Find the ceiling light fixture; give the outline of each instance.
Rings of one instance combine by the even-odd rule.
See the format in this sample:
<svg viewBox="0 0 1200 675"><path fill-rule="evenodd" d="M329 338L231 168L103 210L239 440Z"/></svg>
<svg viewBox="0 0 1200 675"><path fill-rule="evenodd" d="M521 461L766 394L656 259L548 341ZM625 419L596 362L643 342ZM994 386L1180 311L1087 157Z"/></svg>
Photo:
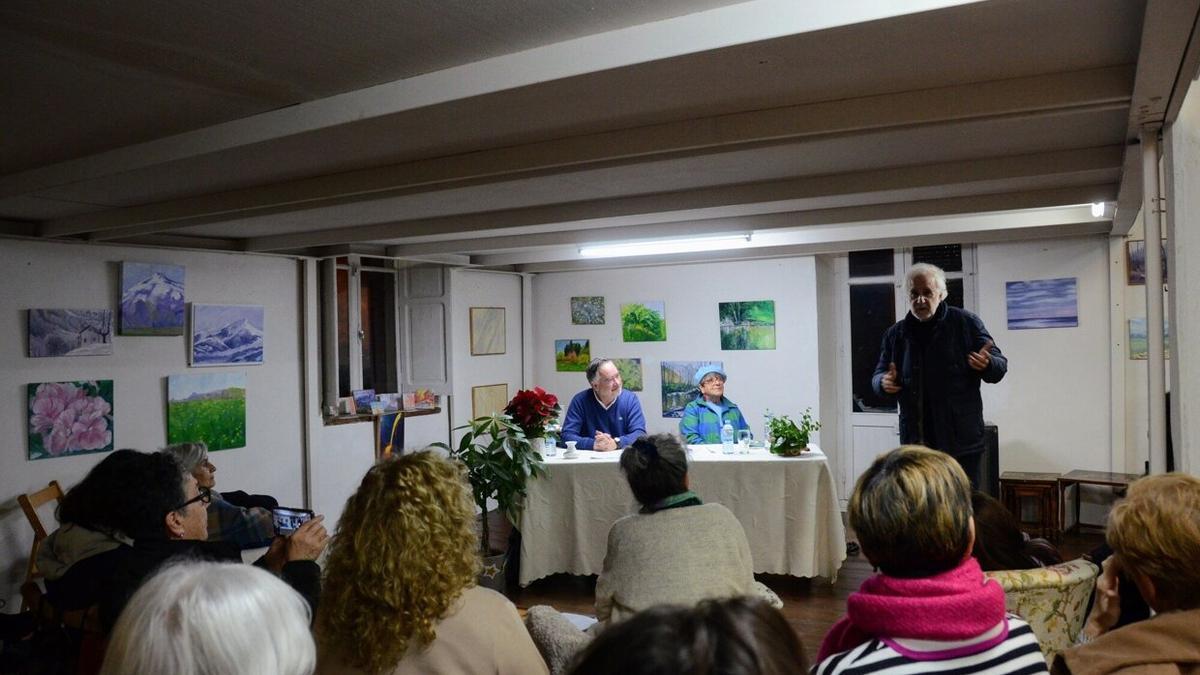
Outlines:
<svg viewBox="0 0 1200 675"><path fill-rule="evenodd" d="M1106 207L1105 203L1101 202L1091 203L1091 216L1099 218L1104 216Z"/></svg>
<svg viewBox="0 0 1200 675"><path fill-rule="evenodd" d="M587 258L599 258L655 255L720 250L747 247L751 240L751 233L744 234L681 239L657 240L588 246L584 246L579 249L580 256Z"/></svg>

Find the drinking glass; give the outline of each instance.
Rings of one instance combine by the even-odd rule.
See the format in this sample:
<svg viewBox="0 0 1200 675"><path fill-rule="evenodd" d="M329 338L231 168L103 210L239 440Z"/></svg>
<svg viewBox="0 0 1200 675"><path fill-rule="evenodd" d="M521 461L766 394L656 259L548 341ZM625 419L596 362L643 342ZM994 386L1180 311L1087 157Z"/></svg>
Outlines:
<svg viewBox="0 0 1200 675"><path fill-rule="evenodd" d="M751 435L750 429L742 429L737 432L737 440L740 452L743 454L749 454L749 446Z"/></svg>

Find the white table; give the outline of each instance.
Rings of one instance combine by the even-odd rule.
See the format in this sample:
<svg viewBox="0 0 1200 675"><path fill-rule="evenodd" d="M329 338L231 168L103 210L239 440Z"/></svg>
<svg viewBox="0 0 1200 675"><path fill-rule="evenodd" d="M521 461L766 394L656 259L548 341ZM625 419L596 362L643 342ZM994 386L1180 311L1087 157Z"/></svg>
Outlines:
<svg viewBox="0 0 1200 675"><path fill-rule="evenodd" d="M719 446L693 445L689 469L691 487L706 503L719 502L731 510L742 524L748 538L756 572L808 577L821 576L833 579L845 558L845 534L835 487L824 453L818 447L797 458L776 457L759 448L746 455L723 455ZM560 456L547 458L547 476L529 481L527 502L518 524L522 537L519 581L522 586L547 575L563 572L580 575L598 574L602 569L609 530L614 521L639 509L618 466L619 452L579 451L576 459L565 459Z"/></svg>

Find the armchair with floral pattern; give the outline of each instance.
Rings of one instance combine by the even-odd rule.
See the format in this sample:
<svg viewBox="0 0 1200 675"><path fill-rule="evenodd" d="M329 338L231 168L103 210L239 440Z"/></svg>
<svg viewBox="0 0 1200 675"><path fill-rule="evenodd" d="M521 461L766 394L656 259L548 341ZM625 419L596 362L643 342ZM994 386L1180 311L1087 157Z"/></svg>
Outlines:
<svg viewBox="0 0 1200 675"><path fill-rule="evenodd" d="M1072 646L1086 619L1086 613L1099 570L1098 566L1082 558L1047 567L1022 570L985 571L986 577L996 580L1005 591L1007 609L1029 623L1041 646L1048 663L1052 662L1054 655Z"/></svg>

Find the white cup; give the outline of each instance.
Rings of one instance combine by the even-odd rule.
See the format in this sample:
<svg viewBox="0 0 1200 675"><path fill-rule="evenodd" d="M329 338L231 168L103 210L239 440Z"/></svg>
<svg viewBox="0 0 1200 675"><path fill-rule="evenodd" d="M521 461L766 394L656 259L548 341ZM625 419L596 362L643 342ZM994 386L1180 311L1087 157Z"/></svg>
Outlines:
<svg viewBox="0 0 1200 675"><path fill-rule="evenodd" d="M577 446L577 441L565 441L566 449L562 457L568 459L578 457Z"/></svg>

